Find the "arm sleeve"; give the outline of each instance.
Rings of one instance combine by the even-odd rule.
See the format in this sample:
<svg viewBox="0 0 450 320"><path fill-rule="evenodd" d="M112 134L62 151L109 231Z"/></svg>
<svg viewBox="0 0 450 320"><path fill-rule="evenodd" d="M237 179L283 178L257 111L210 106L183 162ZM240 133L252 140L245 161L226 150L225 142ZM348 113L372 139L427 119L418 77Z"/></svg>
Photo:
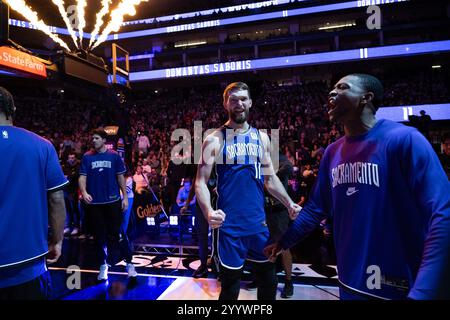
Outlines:
<svg viewBox="0 0 450 320"><path fill-rule="evenodd" d="M87 176L87 172L88 164L87 157L85 156L83 156L81 162L79 173L81 175Z"/></svg>
<svg viewBox="0 0 450 320"><path fill-rule="evenodd" d="M123 161L121 157L117 154L115 154L115 163L116 175L124 174L126 171L126 169Z"/></svg>
<svg viewBox="0 0 450 320"><path fill-rule="evenodd" d="M320 165L319 174L312 190L310 199L303 208L297 218L292 224L281 240L281 246L285 249L292 247L298 242L302 240L320 225L320 223L327 215L331 214L331 187L328 176L328 170L326 158L325 156Z"/></svg>
<svg viewBox="0 0 450 320"><path fill-rule="evenodd" d="M48 152L46 168L46 183L47 191L54 191L58 190L62 187L68 183L68 182L64 175L57 156L55 148L49 143L47 147Z"/></svg>
<svg viewBox="0 0 450 320"><path fill-rule="evenodd" d="M450 299L450 184L436 154L424 136L418 132L414 130L403 145L404 151L404 159L411 159L407 163L406 169L409 173L407 176L415 198L420 207L421 211L430 216L421 264L414 284L408 296L413 299Z"/></svg>

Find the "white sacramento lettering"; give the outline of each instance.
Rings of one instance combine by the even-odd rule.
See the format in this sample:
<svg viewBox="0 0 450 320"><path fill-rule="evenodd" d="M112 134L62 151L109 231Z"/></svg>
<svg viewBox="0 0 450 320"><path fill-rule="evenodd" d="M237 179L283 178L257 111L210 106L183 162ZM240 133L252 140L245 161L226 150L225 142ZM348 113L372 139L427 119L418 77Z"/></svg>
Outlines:
<svg viewBox="0 0 450 320"><path fill-rule="evenodd" d="M331 173L332 175L332 184L333 188L341 184L356 184L354 183L372 185L379 187L380 186L379 175L379 171L378 164L366 162L355 162L351 163L343 163L332 169Z"/></svg>
<svg viewBox="0 0 450 320"><path fill-rule="evenodd" d="M226 150L228 159L232 159L236 156L249 156L258 157L262 158L263 154L263 151L261 146L253 143L236 143L231 145L227 145Z"/></svg>
<svg viewBox="0 0 450 320"><path fill-rule="evenodd" d="M101 168L111 168L111 161L95 161L91 163L92 169Z"/></svg>

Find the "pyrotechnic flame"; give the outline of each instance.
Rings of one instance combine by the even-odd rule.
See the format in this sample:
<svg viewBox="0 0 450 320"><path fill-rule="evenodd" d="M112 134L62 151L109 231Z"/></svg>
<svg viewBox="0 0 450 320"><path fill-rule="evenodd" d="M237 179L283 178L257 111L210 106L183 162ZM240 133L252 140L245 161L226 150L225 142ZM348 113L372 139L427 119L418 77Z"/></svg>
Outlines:
<svg viewBox="0 0 450 320"><path fill-rule="evenodd" d="M111 0L102 0L102 6L101 10L97 13L96 18L96 23L94 29L91 34L91 38L89 43L88 48L93 44L96 37L103 23L103 18L109 11L109 7L111 3Z"/></svg>
<svg viewBox="0 0 450 320"><path fill-rule="evenodd" d="M112 11L110 17L111 17L110 21L105 28L100 36L91 48L93 49L99 45L106 40L108 35L112 32L118 31L121 26L123 21L125 15L135 16L136 12L135 6L139 5L142 2L146 2L149 0L122 0L118 7Z"/></svg>
<svg viewBox="0 0 450 320"><path fill-rule="evenodd" d="M38 18L37 13L27 6L24 0L5 0L8 5L9 5L11 9L15 10L28 20L38 29L48 35L48 36L62 47L69 51L70 50L66 43L57 36L49 31L49 26L46 25L42 20Z"/></svg>
<svg viewBox="0 0 450 320"><path fill-rule="evenodd" d="M65 23L67 27L69 33L74 43L77 48L79 47L77 42L77 38L74 30L73 29L71 24L67 16L67 12L65 10L64 5L64 1L62 0L52 0L52 1L58 8L59 12Z"/></svg>
<svg viewBox="0 0 450 320"><path fill-rule="evenodd" d="M85 0L77 0L77 9L78 25L78 29L80 41L80 45L82 49L83 32L83 28L84 29L86 25L85 16L85 8L87 5L87 1Z"/></svg>

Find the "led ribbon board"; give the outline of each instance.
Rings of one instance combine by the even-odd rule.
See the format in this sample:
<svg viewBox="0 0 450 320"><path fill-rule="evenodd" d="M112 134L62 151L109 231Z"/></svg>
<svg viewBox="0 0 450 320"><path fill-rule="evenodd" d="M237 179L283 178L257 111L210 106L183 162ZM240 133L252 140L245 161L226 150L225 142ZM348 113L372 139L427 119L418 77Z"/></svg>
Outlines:
<svg viewBox="0 0 450 320"><path fill-rule="evenodd" d="M290 3L291 0L272 0L260 2L244 4L240 5L218 8L199 11L178 14L145 19L129 21L124 22L123 25L129 25L150 24L154 22L155 20L160 22L163 21L171 21L181 19L194 18L192 17L200 16L204 17L219 12L225 13L226 12L238 12L242 10L251 9L256 9L266 7L276 6L285 4ZM308 0L297 0L303 2Z"/></svg>
<svg viewBox="0 0 450 320"><path fill-rule="evenodd" d="M310 7L306 8L301 8L261 14L257 14L231 18L205 21L199 22L166 27L114 34L108 36L108 40L114 40L138 37L160 34L194 30L220 26L244 23L296 16L318 13L335 11L363 7L373 4L381 5L402 2L407 0L386 0L364 1L355 1Z"/></svg>
<svg viewBox="0 0 450 320"><path fill-rule="evenodd" d="M130 81L140 81L164 79L175 78L182 78L194 76L222 74L232 72L240 72L269 69L315 65L327 63L333 63L382 58L397 57L440 52L450 51L450 39L444 41L440 41L388 46L347 50L303 55L285 56L281 57L230 62L174 68L137 72L130 73Z"/></svg>
<svg viewBox="0 0 450 320"><path fill-rule="evenodd" d="M306 8L302 8L259 14L223 19L211 20L193 23L157 28L114 34L108 36L107 40L115 40L163 34L209 28L220 26L244 23L296 16L318 13L329 12L347 9L364 7L373 4L380 5L403 2L408 0L368 0L366 1L355 1L310 7ZM34 25L29 22L13 19L9 19L9 25L32 29L37 29ZM50 26L51 32L60 34L69 35L68 29ZM90 39L90 34L84 34L83 38Z"/></svg>
<svg viewBox="0 0 450 320"><path fill-rule="evenodd" d="M447 104L436 104L416 105L406 106L384 107L379 108L376 114L377 118L384 119L388 119L393 121L400 122L409 121L409 116L415 115L416 116L420 116L420 111L423 110L430 116L432 120L450 120L450 104L446 103Z"/></svg>
<svg viewBox="0 0 450 320"><path fill-rule="evenodd" d="M21 20L13 19L9 19L9 25L12 26L30 29L37 30L39 29L30 22ZM49 26L49 32L59 34L66 35L70 35L69 31L65 28L62 28L53 26ZM84 39L90 39L91 35L88 33L84 33L83 36ZM75 31L76 36L79 37L79 32Z"/></svg>

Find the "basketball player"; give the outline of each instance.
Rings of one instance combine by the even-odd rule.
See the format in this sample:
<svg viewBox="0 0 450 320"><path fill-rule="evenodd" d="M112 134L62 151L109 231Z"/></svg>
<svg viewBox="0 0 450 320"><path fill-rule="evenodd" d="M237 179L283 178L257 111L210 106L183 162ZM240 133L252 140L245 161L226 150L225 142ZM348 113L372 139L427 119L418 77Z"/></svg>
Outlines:
<svg viewBox="0 0 450 320"><path fill-rule="evenodd" d="M246 259L254 262L254 271L258 290L257 297L262 300L274 300L276 296L277 280L274 264L268 261L263 252L263 248L268 244L269 232L265 221L264 202L264 187L287 207L292 216L296 216L301 208L291 200L279 179L274 173L269 151L269 139L266 133L261 132L249 125L247 121L252 103L248 86L244 83L239 82L228 85L223 94L223 104L229 116L228 121L220 128L207 137L203 145L202 160L198 167L196 182L196 190L197 200L211 227L220 228L218 234L218 254L221 265L221 287L220 300L237 300L240 288L240 280L243 266ZM207 184L214 164L216 164L218 201L216 211L212 207L210 201L211 196ZM262 176L262 171L269 172L267 176Z"/></svg>
<svg viewBox="0 0 450 320"><path fill-rule="evenodd" d="M450 299L450 184L435 153L425 137L415 129L387 120L377 120L375 114L382 100L383 89L379 79L365 74L351 74L339 80L329 95L329 120L343 124L346 135L328 147L320 164L319 175L310 197L301 214L291 226L280 242L267 247L264 252L272 259L283 249L287 249L304 238L327 216L333 223L339 281L341 285L340 298L345 299Z"/></svg>
<svg viewBox="0 0 450 320"><path fill-rule="evenodd" d="M126 267L129 278L138 276L132 263L132 254L130 244L125 232L120 228L123 220L123 212L127 210L128 206L128 199L124 174L126 172L124 164L118 153L112 150L108 150L105 144L106 140L107 134L103 128L98 128L93 131L92 135L94 150L86 153L83 157L81 162L79 184L83 199L85 201L87 214L91 216L94 230L94 239L97 246L100 269L98 276L98 281L104 281L108 279L107 249L107 239L110 235L114 241L118 242L123 256L127 264ZM122 201L120 196L119 187L122 192L123 197Z"/></svg>
<svg viewBox="0 0 450 320"><path fill-rule="evenodd" d="M63 174L55 149L51 143L37 135L24 129L13 126L13 119L16 108L11 94L4 88L0 86L0 153L1 157L0 176L0 300L11 299L28 299L37 300L50 298L50 276L47 269L45 257L48 263L56 262L61 254L65 219L66 215L63 188L68 183ZM49 237L48 226L52 231Z"/></svg>

